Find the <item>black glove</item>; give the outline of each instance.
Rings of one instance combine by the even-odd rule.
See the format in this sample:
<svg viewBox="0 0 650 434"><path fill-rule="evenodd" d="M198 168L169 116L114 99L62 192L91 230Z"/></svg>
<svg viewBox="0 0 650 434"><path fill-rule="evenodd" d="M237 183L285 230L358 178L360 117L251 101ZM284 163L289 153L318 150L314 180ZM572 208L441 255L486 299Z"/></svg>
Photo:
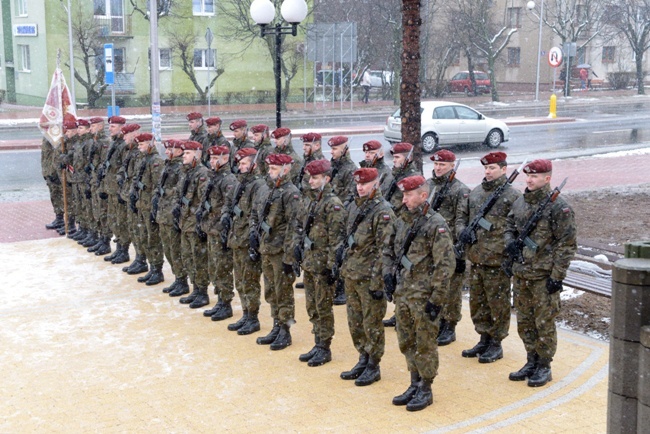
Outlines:
<svg viewBox="0 0 650 434"><path fill-rule="evenodd" d="M514 240L507 243L505 251L506 253L509 257L514 259L518 257L520 253L520 251L515 240L514 242Z"/></svg>
<svg viewBox="0 0 650 434"><path fill-rule="evenodd" d="M386 295L387 300L392 302L393 300L393 295L395 291L396 280L395 275L391 274L388 274L383 276L384 286L384 291Z"/></svg>
<svg viewBox="0 0 650 434"><path fill-rule="evenodd" d="M108 194L105 192L100 192L99 194L99 198L103 200L107 200L108 198Z"/></svg>
<svg viewBox="0 0 650 434"><path fill-rule="evenodd" d="M91 167L89 165L85 167L84 170L86 173L86 174L90 175L92 171Z"/></svg>
<svg viewBox="0 0 650 434"><path fill-rule="evenodd" d="M335 275L331 269L325 268L321 273L321 275L325 277L327 285L332 285L335 283L337 279Z"/></svg>
<svg viewBox="0 0 650 434"><path fill-rule="evenodd" d="M431 321L435 321L437 318L442 309L442 307L434 304L429 301L427 301L425 308L425 313L429 314Z"/></svg>
<svg viewBox="0 0 650 434"><path fill-rule="evenodd" d="M283 268L283 272L284 274L289 276L289 275L293 274L293 265L291 264L282 263Z"/></svg>
<svg viewBox="0 0 650 434"><path fill-rule="evenodd" d="M207 239L207 235L201 228L197 223L196 228L196 233L198 237L201 241L206 241Z"/></svg>
<svg viewBox="0 0 650 434"><path fill-rule="evenodd" d="M381 300L383 299L385 295L384 291L380 290L375 290L377 291L370 290L369 292L372 299L375 300Z"/></svg>
<svg viewBox="0 0 650 434"><path fill-rule="evenodd" d="M61 161L60 164L60 169L64 170L64 168L65 170L67 166L65 162Z"/></svg>
<svg viewBox="0 0 650 434"><path fill-rule="evenodd" d="M118 193L117 199L119 204L125 205L126 203L127 202L123 200L119 194Z"/></svg>
<svg viewBox="0 0 650 434"><path fill-rule="evenodd" d="M195 214L196 220L198 225L203 219L203 210L204 209L200 208L199 209Z"/></svg>
<svg viewBox="0 0 650 434"><path fill-rule="evenodd" d="M345 246L341 245L337 248L335 255L335 261L337 264L341 264L343 260L344 251L344 247Z"/></svg>
<svg viewBox="0 0 650 434"><path fill-rule="evenodd" d="M260 245L259 237L258 237L256 232L251 232L249 235L249 245L252 250L259 251Z"/></svg>
<svg viewBox="0 0 650 434"><path fill-rule="evenodd" d="M472 236L470 230L466 228L460 233L457 240L463 244L470 244L472 240Z"/></svg>
<svg viewBox="0 0 650 434"><path fill-rule="evenodd" d="M172 215L175 220L180 220L181 210L180 206L176 205L172 210Z"/></svg>
<svg viewBox="0 0 650 434"><path fill-rule="evenodd" d="M159 206L159 204L160 196L156 194L157 195L154 195L151 202L152 206L152 210L157 210Z"/></svg>
<svg viewBox="0 0 650 434"><path fill-rule="evenodd" d="M92 195L91 196L91 191L90 189L86 189L85 191L84 189L84 194L86 199L91 199Z"/></svg>
<svg viewBox="0 0 650 434"><path fill-rule="evenodd" d="M117 180L117 183L120 188L123 187L124 183L125 182L123 178L121 178Z"/></svg>
<svg viewBox="0 0 650 434"><path fill-rule="evenodd" d="M230 231L232 224L232 219L230 215L228 214L223 214L220 221L221 226L223 230L227 233Z"/></svg>
<svg viewBox="0 0 650 434"><path fill-rule="evenodd" d="M149 215L149 219L151 224L156 224L156 212L155 214L152 210L151 213Z"/></svg>
<svg viewBox="0 0 650 434"><path fill-rule="evenodd" d="M465 272L466 268L466 260L464 259L456 259L456 264L455 273L458 274L462 274Z"/></svg>
<svg viewBox="0 0 650 434"><path fill-rule="evenodd" d="M301 245L296 245L294 248L294 258L297 263L302 263L303 259L303 250Z"/></svg>
<svg viewBox="0 0 650 434"><path fill-rule="evenodd" d="M547 280L546 285L547 290L549 295L563 290L563 282L559 280L555 280L549 277Z"/></svg>

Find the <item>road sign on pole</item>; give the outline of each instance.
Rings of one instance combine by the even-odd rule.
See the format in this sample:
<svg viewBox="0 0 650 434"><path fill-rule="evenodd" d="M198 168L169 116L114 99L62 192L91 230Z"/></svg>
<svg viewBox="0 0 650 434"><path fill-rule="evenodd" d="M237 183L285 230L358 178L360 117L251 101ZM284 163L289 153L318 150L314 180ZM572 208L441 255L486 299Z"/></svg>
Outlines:
<svg viewBox="0 0 650 434"><path fill-rule="evenodd" d="M105 84L114 84L114 79L113 56L113 44L111 43L109 44L104 44L104 52L105 74Z"/></svg>
<svg viewBox="0 0 650 434"><path fill-rule="evenodd" d="M560 66L562 64L563 56L562 50L558 47L553 47L549 50L548 57L548 62L550 66L555 68Z"/></svg>

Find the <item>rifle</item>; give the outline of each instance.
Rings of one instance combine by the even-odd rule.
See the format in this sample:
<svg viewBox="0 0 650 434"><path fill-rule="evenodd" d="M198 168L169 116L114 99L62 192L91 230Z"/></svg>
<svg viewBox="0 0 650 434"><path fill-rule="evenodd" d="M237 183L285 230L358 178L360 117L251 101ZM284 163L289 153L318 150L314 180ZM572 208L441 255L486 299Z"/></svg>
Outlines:
<svg viewBox="0 0 650 434"><path fill-rule="evenodd" d="M215 180L216 172L222 168L225 164L216 168L215 172L215 176L212 177L208 183L205 191L202 198L202 202L199 208L196 213L197 227L197 233L203 233L200 226L202 222L205 213L209 213L212 208L210 201L210 195L215 186ZM221 237L222 249L223 251L227 251L227 238Z"/></svg>
<svg viewBox="0 0 650 434"><path fill-rule="evenodd" d="M159 200L164 194L164 186L169 175L169 167L172 160L165 160L165 168L162 173L156 189L153 195L152 200L152 205L151 220L155 221L157 215L159 204Z"/></svg>
<svg viewBox="0 0 650 434"><path fill-rule="evenodd" d="M238 206L239 201L243 195L245 188L249 181L249 178L254 176L254 167L260 152L257 152L251 164L249 171L239 184L236 191L235 191L231 205L227 210L226 213L231 219L234 214L238 217L242 217L243 211ZM227 240L230 228L229 226L227 231L223 235Z"/></svg>
<svg viewBox="0 0 650 434"><path fill-rule="evenodd" d="M109 149L106 160L102 164L99 169L97 177L97 186L99 187L102 181L106 175L106 171L110 168L110 161L117 149L118 145L113 140L113 146Z"/></svg>
<svg viewBox="0 0 650 434"><path fill-rule="evenodd" d="M508 251L508 257L502 262L501 267L508 277L513 277L512 268L514 262L524 263L523 250L525 246L529 248L535 252L539 246L529 237L532 232L536 227L543 214L546 207L557 199L568 178L565 178L562 183L549 193L545 199L540 204L527 221L522 228L514 242L517 250L516 255Z"/></svg>
<svg viewBox="0 0 650 434"><path fill-rule="evenodd" d="M252 234L259 242L261 235L260 231L262 230L270 236L272 229L265 220L270 212L271 206L274 200L274 193L281 184L283 179L282 172L284 171L285 165L283 165L280 174L276 180L272 189L267 197L259 222L253 230ZM249 257L255 262L259 261L260 254L256 249L251 246L249 248Z"/></svg>
<svg viewBox="0 0 650 434"><path fill-rule="evenodd" d="M400 169L397 175L395 176L388 189L384 198L389 202L397 189L397 184L401 178L401 177L406 170L413 152L414 147L412 147L407 156L403 165Z"/></svg>
<svg viewBox="0 0 650 434"><path fill-rule="evenodd" d="M450 173L445 183L438 193L437 193L435 197L431 203L431 208L437 212L440 208L445 197L447 197L452 183L455 178L461 159L458 159L454 167Z"/></svg>
<svg viewBox="0 0 650 434"><path fill-rule="evenodd" d="M138 173L134 181L133 187L133 191L130 195L130 208L133 213L137 213L137 208L136 204L140 197L140 191L146 187L142 182L142 178L147 165L146 156L145 156L138 170Z"/></svg>
<svg viewBox="0 0 650 434"><path fill-rule="evenodd" d="M182 186L181 193L177 204L172 211L172 214L174 218L173 224L176 231L181 233L180 222L180 214L181 208L183 204L189 205L189 200L185 198L191 181L191 175L187 172Z"/></svg>
<svg viewBox="0 0 650 434"><path fill-rule="evenodd" d="M527 159L520 165L519 169L515 169L505 183L496 188L484 202L479 209L476 215L468 225L461 233L457 242L454 246L454 250L457 258L461 260L465 249L465 242L462 241L463 238L468 237L470 241L466 244L474 245L477 241L476 230L480 227L488 231L491 230L492 224L484 218L497 201L504 191L506 187L512 184L519 174L527 162Z"/></svg>
<svg viewBox="0 0 650 434"><path fill-rule="evenodd" d="M304 163L301 168L299 175L296 182L298 189L302 192L303 188L302 183L304 176L307 164L309 163L308 159L312 154L311 145L309 153L304 155L305 159Z"/></svg>
<svg viewBox="0 0 650 434"><path fill-rule="evenodd" d="M321 186L316 200L311 203L309 211L298 245L301 251L301 258L293 263L294 272L298 278L300 275L300 269L302 262L302 253L304 248L311 250L313 246L313 241L309 238L309 234L314 223L316 214L316 208L321 201L326 183L325 179Z"/></svg>

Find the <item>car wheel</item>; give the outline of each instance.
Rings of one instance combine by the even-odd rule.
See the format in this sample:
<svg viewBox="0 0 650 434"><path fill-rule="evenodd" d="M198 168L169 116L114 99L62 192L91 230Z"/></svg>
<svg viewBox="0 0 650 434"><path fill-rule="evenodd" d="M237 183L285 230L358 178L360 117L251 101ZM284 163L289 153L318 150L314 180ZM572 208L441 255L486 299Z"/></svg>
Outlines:
<svg viewBox="0 0 650 434"><path fill-rule="evenodd" d="M464 92L467 97L473 96L472 95L472 93L471 93L469 88L467 87L465 87Z"/></svg>
<svg viewBox="0 0 650 434"><path fill-rule="evenodd" d="M485 145L491 148L497 148L502 142L502 135L501 131L497 129L492 129L488 134L485 140Z"/></svg>
<svg viewBox="0 0 650 434"><path fill-rule="evenodd" d="M426 153L430 153L438 148L438 141L436 135L433 133L427 133L421 138L421 143L422 151Z"/></svg>

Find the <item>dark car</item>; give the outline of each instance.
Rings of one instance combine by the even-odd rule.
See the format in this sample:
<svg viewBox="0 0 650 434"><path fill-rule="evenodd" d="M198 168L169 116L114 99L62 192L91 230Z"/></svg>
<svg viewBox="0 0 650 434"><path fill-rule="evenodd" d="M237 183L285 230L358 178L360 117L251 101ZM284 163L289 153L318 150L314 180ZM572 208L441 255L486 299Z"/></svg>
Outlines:
<svg viewBox="0 0 650 434"><path fill-rule="evenodd" d="M448 83L448 92L463 92L468 96L473 94L471 80L470 81L469 71L461 71L454 75ZM485 94L490 93L491 82L487 73L480 71L474 71L474 73L476 84L476 93L483 93Z"/></svg>

